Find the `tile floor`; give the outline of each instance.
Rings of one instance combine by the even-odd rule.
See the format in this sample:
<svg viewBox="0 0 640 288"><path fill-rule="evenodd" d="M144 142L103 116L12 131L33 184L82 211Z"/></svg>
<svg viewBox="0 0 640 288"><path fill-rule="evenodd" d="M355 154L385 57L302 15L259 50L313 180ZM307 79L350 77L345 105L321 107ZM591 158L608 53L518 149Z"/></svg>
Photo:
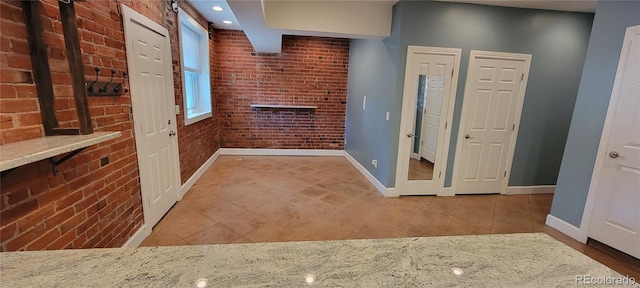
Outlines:
<svg viewBox="0 0 640 288"><path fill-rule="evenodd" d="M474 235L478 234L534 232L542 231L551 204L552 194L528 195L484 195L445 197L420 196L416 197L384 198L344 157L221 156L205 173L180 202L175 205L144 242L143 246L291 241L451 235Z"/></svg>
<svg viewBox="0 0 640 288"><path fill-rule="evenodd" d="M624 275L640 278L640 261L605 245L592 241L588 245L580 243L544 224L552 202L552 194L524 195L483 195L444 197L429 196L384 198L344 157L221 156L204 174L181 201L177 203L157 225L141 246L187 245L288 241L324 240L450 235L468 235L498 233L544 232Z"/></svg>

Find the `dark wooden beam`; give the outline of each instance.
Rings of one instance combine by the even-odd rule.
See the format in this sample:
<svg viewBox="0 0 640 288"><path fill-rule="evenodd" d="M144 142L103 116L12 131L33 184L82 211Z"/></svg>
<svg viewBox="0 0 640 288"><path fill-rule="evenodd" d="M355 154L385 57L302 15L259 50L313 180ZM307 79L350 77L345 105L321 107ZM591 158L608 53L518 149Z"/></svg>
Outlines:
<svg viewBox="0 0 640 288"><path fill-rule="evenodd" d="M58 122L55 114L54 95L50 69L48 59L47 45L44 40L43 31L43 27L41 19L41 5L40 1L22 1L23 10L31 60L33 71L33 75L37 90L40 109L45 135L54 135L54 128L58 128Z"/></svg>
<svg viewBox="0 0 640 288"><path fill-rule="evenodd" d="M63 29L68 62L72 79L74 98L76 106L76 110L78 117L80 134L89 134L93 133L90 112L88 102L87 91L85 86L84 73L80 44L79 35L77 26L75 10L73 1L66 3L62 1L58 1Z"/></svg>

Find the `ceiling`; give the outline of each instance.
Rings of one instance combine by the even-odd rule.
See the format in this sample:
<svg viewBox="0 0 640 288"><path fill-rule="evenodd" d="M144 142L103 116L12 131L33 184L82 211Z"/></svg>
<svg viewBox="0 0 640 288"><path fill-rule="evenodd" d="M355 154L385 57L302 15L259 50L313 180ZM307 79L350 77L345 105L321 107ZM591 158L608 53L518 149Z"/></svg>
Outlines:
<svg viewBox="0 0 640 288"><path fill-rule="evenodd" d="M256 51L263 53L281 53L282 35L294 35L362 39L383 39L389 37L391 32L391 22L393 5L400 0L188 0L198 11L219 29L243 30ZM437 0L436 1L466 3L485 5L551 10L579 12L594 12L598 0ZM220 7L223 11L213 11L214 6ZM224 23L225 20L232 23Z"/></svg>

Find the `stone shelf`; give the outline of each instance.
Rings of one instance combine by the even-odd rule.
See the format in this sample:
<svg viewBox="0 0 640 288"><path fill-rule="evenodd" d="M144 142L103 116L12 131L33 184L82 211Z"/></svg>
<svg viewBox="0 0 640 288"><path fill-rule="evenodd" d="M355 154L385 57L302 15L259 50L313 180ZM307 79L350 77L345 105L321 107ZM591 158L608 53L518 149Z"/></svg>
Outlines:
<svg viewBox="0 0 640 288"><path fill-rule="evenodd" d="M0 171L4 171L35 162L69 152L77 151L93 145L113 139L121 136L121 132L97 132L87 135L75 135L49 136L11 143L0 146ZM62 160L54 161L54 167L69 158L63 158Z"/></svg>
<svg viewBox="0 0 640 288"><path fill-rule="evenodd" d="M316 106L293 105L287 105L267 104L250 104L250 107L254 108L265 109L315 109L318 107Z"/></svg>

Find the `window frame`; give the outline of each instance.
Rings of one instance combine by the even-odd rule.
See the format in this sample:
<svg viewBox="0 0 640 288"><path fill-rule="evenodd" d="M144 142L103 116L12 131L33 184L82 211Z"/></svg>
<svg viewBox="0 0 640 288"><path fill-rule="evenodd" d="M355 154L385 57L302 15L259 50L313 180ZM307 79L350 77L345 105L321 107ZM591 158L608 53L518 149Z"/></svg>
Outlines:
<svg viewBox="0 0 640 288"><path fill-rule="evenodd" d="M184 114L184 122L186 126L212 117L212 94L210 74L210 51L208 33L201 25L182 9L178 7L178 33L180 52L180 76L182 83L182 93L183 103L182 111ZM198 49L198 66L197 72L192 68L185 66L183 35L183 27L191 30L199 36ZM198 77L198 96L195 97L196 106L199 107L199 110L190 112L187 107L188 99L185 72L197 73Z"/></svg>

